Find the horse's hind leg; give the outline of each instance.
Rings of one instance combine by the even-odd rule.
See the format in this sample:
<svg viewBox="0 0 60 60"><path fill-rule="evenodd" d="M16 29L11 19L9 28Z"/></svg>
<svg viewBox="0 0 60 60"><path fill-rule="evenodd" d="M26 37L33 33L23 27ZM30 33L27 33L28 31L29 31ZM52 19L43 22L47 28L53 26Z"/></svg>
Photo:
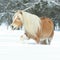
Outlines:
<svg viewBox="0 0 60 60"><path fill-rule="evenodd" d="M50 40L47 38L44 40L39 42L44 45L49 45L50 44Z"/></svg>
<svg viewBox="0 0 60 60"><path fill-rule="evenodd" d="M46 45L46 40L42 40L44 41L40 41L40 44Z"/></svg>
<svg viewBox="0 0 60 60"><path fill-rule="evenodd" d="M46 45L50 45L51 39L52 38L49 38L45 39L45 40L40 42L41 44Z"/></svg>
<svg viewBox="0 0 60 60"><path fill-rule="evenodd" d="M52 32L48 39L48 43L46 44L50 44L54 34L54 31L52 31Z"/></svg>
<svg viewBox="0 0 60 60"><path fill-rule="evenodd" d="M51 36L50 34L49 38L47 38L42 41L40 41L40 43L46 45L50 45L52 39L54 34L54 31L52 31Z"/></svg>
<svg viewBox="0 0 60 60"><path fill-rule="evenodd" d="M46 40L46 44L49 45L50 45L51 39L53 38L47 38Z"/></svg>

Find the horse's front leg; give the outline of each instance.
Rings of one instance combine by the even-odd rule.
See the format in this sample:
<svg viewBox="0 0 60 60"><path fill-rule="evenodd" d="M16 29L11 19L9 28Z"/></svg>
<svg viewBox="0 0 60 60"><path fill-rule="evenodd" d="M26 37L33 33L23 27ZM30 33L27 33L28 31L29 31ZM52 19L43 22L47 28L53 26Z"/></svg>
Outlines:
<svg viewBox="0 0 60 60"><path fill-rule="evenodd" d="M29 38L24 34L20 36L20 40L28 40Z"/></svg>

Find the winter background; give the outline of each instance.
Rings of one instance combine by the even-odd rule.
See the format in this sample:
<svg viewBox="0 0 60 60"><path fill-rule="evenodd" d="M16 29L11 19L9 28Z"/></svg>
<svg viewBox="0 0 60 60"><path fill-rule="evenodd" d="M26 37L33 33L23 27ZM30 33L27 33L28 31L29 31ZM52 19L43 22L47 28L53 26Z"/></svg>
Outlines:
<svg viewBox="0 0 60 60"><path fill-rule="evenodd" d="M60 60L60 40L59 42L60 38L60 0L0 0L0 60ZM54 36L52 41L50 45L45 45L35 44L37 43L33 40L32 39L28 40L21 41L20 39L20 35L24 34L24 30L22 27L22 30L11 30L10 25L12 22L12 18L16 10L24 10L31 13L38 15L39 17L44 16L51 18L54 23Z"/></svg>

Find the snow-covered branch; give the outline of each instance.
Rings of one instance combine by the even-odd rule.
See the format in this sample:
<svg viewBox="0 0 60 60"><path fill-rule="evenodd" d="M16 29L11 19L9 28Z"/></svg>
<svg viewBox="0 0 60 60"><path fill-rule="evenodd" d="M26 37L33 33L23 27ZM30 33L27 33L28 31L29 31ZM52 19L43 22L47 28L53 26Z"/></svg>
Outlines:
<svg viewBox="0 0 60 60"><path fill-rule="evenodd" d="M33 5L23 10L25 11L32 8L41 1L39 0L38 1L38 2L33 3Z"/></svg>
<svg viewBox="0 0 60 60"><path fill-rule="evenodd" d="M0 3L1 6L4 6L2 5L4 4Z"/></svg>
<svg viewBox="0 0 60 60"><path fill-rule="evenodd" d="M60 4L54 1L51 1L51 3L56 4L54 5L60 6Z"/></svg>
<svg viewBox="0 0 60 60"><path fill-rule="evenodd" d="M7 6L4 8L7 9L8 5L9 7L10 2L8 2Z"/></svg>

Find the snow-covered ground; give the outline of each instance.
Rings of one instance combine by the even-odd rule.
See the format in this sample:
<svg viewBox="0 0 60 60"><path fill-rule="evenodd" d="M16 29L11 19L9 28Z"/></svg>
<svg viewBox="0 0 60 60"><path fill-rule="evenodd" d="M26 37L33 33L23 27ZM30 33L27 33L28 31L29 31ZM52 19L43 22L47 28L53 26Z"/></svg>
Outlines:
<svg viewBox="0 0 60 60"><path fill-rule="evenodd" d="M13 46L17 45L17 46L21 44L27 44L36 45L36 42L32 39L26 40L28 39L22 40L21 40L20 36L24 34L24 31L18 30L13 30L15 31L11 30L6 30L4 31L0 31L0 46L7 46L8 45L9 47L10 43L12 47ZM55 46L55 47L60 45L60 38L59 40L60 36L60 31L54 31L54 36L51 42L50 46Z"/></svg>
<svg viewBox="0 0 60 60"><path fill-rule="evenodd" d="M32 40L33 39L21 41L20 39L20 35L24 34L24 31L18 30L13 30L15 31L8 29L7 31L6 27L7 28L4 24L5 27L4 28L0 27L0 60L60 60L60 31L55 31L54 34L53 41L52 39L51 45L47 45L35 44L36 42Z"/></svg>

